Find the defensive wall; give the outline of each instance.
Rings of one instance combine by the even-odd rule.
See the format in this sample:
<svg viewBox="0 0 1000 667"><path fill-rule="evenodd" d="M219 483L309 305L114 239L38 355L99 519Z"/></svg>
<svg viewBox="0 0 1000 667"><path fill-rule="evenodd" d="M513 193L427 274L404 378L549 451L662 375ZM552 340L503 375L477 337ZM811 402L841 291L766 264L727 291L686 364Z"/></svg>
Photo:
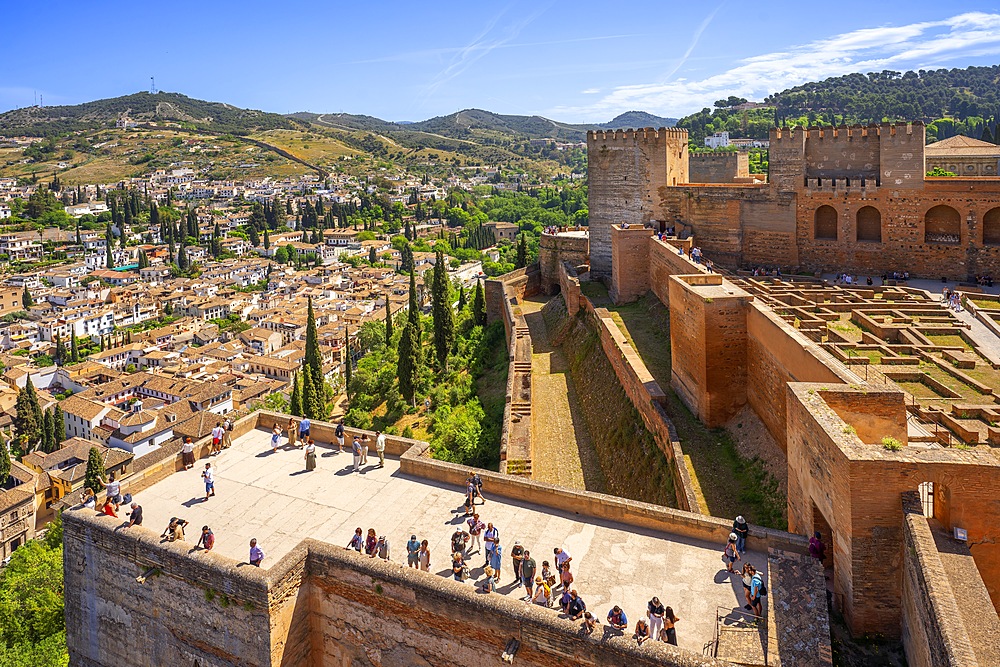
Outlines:
<svg viewBox="0 0 1000 667"><path fill-rule="evenodd" d="M748 183L752 181L749 171L749 162L747 152L735 152L709 153L696 153L690 155L689 179L691 183L728 183L741 182Z"/></svg>
<svg viewBox="0 0 1000 667"><path fill-rule="evenodd" d="M739 177L722 181L720 168L698 183L693 179L706 159L678 153L678 160L689 161L690 182L672 180L684 169L665 166L634 146L639 133L591 133L587 140L592 263L601 266L594 276L608 276L611 251L610 227L624 223L676 228L682 236L694 234L705 253L722 267L779 266L787 271L842 272L876 275L897 270L919 277L966 280L978 274L1000 273L1000 178L925 178L924 125L914 122L861 127L772 129L770 139L768 184L745 185Z"/></svg>
<svg viewBox="0 0 1000 667"><path fill-rule="evenodd" d="M571 227L570 231L562 230L558 233L543 233L540 240L538 261L540 269L541 290L548 294L553 294L559 280L559 265L563 262L568 262L573 266L587 265L589 261L589 235L585 228L577 229Z"/></svg>
<svg viewBox="0 0 1000 667"><path fill-rule="evenodd" d="M500 470L506 474L531 475L531 461L532 415L531 411L532 373L532 346L530 333L519 305L524 298L538 292L540 288L541 274L538 263L487 281L484 294L486 299L488 322L502 321L505 329L505 337L508 347L508 368L505 407L501 425L500 456Z"/></svg>
<svg viewBox="0 0 1000 667"><path fill-rule="evenodd" d="M932 487L933 517L945 532L957 527L968 531L966 578L982 592L975 612L991 624L1000 605L1000 508L991 491L1000 481L1000 462L990 449L947 449L908 441L905 394L886 385L869 385L824 349L745 291L678 252L702 243L700 238L658 240L649 228L611 226L613 265L610 292L618 302L636 299L651 289L671 311L672 387L706 425L719 425L748 403L787 453L789 527L800 535L819 531L829 548L835 603L854 633L876 632L906 638L908 655L937 650L934 637L916 629L927 622L917 615L916 582L904 583L905 567L903 495L928 481ZM628 371L617 374L632 395L643 380L630 381ZM609 358L626 359L609 333ZM982 633L972 635L973 648L980 652L984 640ZM898 451L882 446L883 438L900 443ZM642 363L638 361L619 365L634 372Z"/></svg>
<svg viewBox="0 0 1000 667"><path fill-rule="evenodd" d="M128 664L153 667L166 664L274 666L337 665L438 665L501 664L499 657L512 638L521 642L516 661L530 665L671 665L686 667L730 664L665 644L651 643L639 648L630 637L605 632L583 637L578 624L508 596L478 594L472 587L307 538L266 569L254 568L217 553L192 550L189 543L163 541L154 530L141 526L125 529L114 519L77 506L64 513L64 532L67 641L72 664L94 667ZM595 521L609 521L721 544L730 530L730 521L604 495L567 489L504 474L479 471L492 495L555 508ZM818 564L805 557L805 539L780 531L751 527L752 548L768 552L768 582L773 598L805 570L813 584L823 578ZM829 643L799 642L802 609L771 603L767 630L770 664L829 665ZM460 488L471 469L428 458L428 443L389 436L386 452L400 458L400 474ZM238 421L241 429L267 428L288 420L287 415L263 411ZM335 424L313 421L315 439L333 438ZM177 453L157 465L181 468ZM813 595L818 592L798 585L789 595Z"/></svg>

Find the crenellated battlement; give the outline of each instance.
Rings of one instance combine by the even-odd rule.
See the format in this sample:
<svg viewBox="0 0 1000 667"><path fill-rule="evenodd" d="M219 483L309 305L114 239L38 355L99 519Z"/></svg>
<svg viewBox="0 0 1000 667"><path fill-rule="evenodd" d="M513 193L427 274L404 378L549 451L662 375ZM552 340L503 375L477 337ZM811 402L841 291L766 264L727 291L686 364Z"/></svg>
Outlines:
<svg viewBox="0 0 1000 667"><path fill-rule="evenodd" d="M587 132L588 142L654 141L666 139L680 140L686 142L688 138L687 130L679 128L662 128L658 129L650 128L607 130L591 130Z"/></svg>

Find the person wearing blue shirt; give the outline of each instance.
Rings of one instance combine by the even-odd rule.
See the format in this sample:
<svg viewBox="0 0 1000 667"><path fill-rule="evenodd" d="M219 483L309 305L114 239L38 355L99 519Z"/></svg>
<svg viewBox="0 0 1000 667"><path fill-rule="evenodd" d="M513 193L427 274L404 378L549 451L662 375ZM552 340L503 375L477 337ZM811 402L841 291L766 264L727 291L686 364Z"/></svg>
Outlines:
<svg viewBox="0 0 1000 667"><path fill-rule="evenodd" d="M608 614L607 619L608 623L614 628L618 630L623 630L627 629L628 623L627 617L624 611L617 605L615 605Z"/></svg>
<svg viewBox="0 0 1000 667"><path fill-rule="evenodd" d="M418 554L420 550L420 542L414 533L406 544L408 567L419 568L419 558Z"/></svg>
<svg viewBox="0 0 1000 667"><path fill-rule="evenodd" d="M311 426L309 418L303 418L299 424L299 439L302 440L305 438L310 436L310 428Z"/></svg>
<svg viewBox="0 0 1000 667"><path fill-rule="evenodd" d="M750 602L753 612L759 617L763 616L762 612L761 595L763 584L761 573L754 571L751 579L750 590Z"/></svg>

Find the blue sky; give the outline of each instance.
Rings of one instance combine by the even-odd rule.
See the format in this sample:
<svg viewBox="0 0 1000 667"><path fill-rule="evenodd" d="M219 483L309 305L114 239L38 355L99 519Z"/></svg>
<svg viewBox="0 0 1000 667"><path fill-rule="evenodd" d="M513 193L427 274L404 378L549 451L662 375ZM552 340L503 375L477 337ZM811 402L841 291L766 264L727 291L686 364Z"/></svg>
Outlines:
<svg viewBox="0 0 1000 667"><path fill-rule="evenodd" d="M46 105L72 104L149 89L151 75L160 90L281 113L300 111L361 113L392 120L418 120L472 107L503 113L543 115L568 122L601 122L631 108L678 117L732 94L754 99L799 83L852 72L1000 64L1000 4L915 1L903 4L844 0L834 3L779 3L568 2L515 0L507 3L433 2L262 2L258 0L160 3L57 0L43 3L4 2L4 35L0 47L0 110L30 105L40 93Z"/></svg>

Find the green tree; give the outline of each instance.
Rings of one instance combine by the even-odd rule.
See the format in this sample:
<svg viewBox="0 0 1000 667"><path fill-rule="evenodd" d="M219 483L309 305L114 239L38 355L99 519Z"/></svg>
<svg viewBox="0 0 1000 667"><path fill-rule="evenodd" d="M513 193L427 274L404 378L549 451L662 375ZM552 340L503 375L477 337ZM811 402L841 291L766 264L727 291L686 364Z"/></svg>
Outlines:
<svg viewBox="0 0 1000 667"><path fill-rule="evenodd" d="M15 413L14 425L18 437L25 440L25 449L30 452L38 443L41 436L42 422L42 414L37 395L34 388L29 374L26 382L26 386L18 392L15 407Z"/></svg>
<svg viewBox="0 0 1000 667"><path fill-rule="evenodd" d="M442 250L437 250L432 283L432 307L434 330L434 343L437 360L438 368L444 371L447 367L447 361L449 352L454 341L454 325L445 256Z"/></svg>
<svg viewBox="0 0 1000 667"><path fill-rule="evenodd" d="M56 343L55 358L56 362L60 365L64 364L67 358L66 353L65 345L62 341L60 336L56 336Z"/></svg>
<svg viewBox="0 0 1000 667"><path fill-rule="evenodd" d="M42 425L42 430L41 447L43 452L48 453L55 451L55 438L53 430L53 423L51 410L45 410L43 414Z"/></svg>
<svg viewBox="0 0 1000 667"><path fill-rule="evenodd" d="M29 310L34 304L33 299L27 286L25 286L22 293L22 305L25 310Z"/></svg>
<svg viewBox="0 0 1000 667"><path fill-rule="evenodd" d="M56 440L57 447L62 441L66 439L66 434L64 414L60 407L57 405L52 408L53 420L53 430Z"/></svg>
<svg viewBox="0 0 1000 667"><path fill-rule="evenodd" d="M458 309L460 310L464 309L467 303L466 293L463 286L459 285L458 305Z"/></svg>
<svg viewBox="0 0 1000 667"><path fill-rule="evenodd" d="M391 312L391 306L388 293L386 293L385 298L385 341L387 346L391 345L391 341L393 334L393 322Z"/></svg>
<svg viewBox="0 0 1000 667"><path fill-rule="evenodd" d="M522 268L526 266L527 260L527 244L525 232L522 232L519 237L516 254L515 267L518 268Z"/></svg>
<svg viewBox="0 0 1000 667"><path fill-rule="evenodd" d="M308 301L305 353L303 361L303 380L302 399L303 409L306 415L313 419L321 419L325 413L326 398L324 392L325 384L315 316L311 296Z"/></svg>
<svg viewBox="0 0 1000 667"><path fill-rule="evenodd" d="M369 264L373 265L377 263L377 255L374 245L369 250L368 260Z"/></svg>
<svg viewBox="0 0 1000 667"><path fill-rule="evenodd" d="M349 402L351 397L352 377L352 360L350 346L350 335L349 328L345 326L345 350L346 354L345 375L345 394Z"/></svg>
<svg viewBox="0 0 1000 667"><path fill-rule="evenodd" d="M186 253L184 240L182 241L177 254L177 264L178 268L185 272L188 268L189 264Z"/></svg>
<svg viewBox="0 0 1000 667"><path fill-rule="evenodd" d="M420 351L419 330L413 322L408 320L402 331L399 341L397 351L398 355L397 372L400 393L406 402L412 404L414 400L415 390L419 373L419 363Z"/></svg>
<svg viewBox="0 0 1000 667"><path fill-rule="evenodd" d="M50 637L62 638L61 652L65 653L64 635L63 564L61 544L51 548L44 541L30 540L14 553L0 580L0 645L4 645L0 653L5 655L25 647L37 656L41 643L46 645L43 658L46 662L25 663L40 665L66 665L66 660L53 661L53 657L60 655L57 641L46 642Z"/></svg>
<svg viewBox="0 0 1000 667"><path fill-rule="evenodd" d="M477 281L473 304L473 320L476 325L485 326L486 322L486 306L483 285L481 281Z"/></svg>
<svg viewBox="0 0 1000 667"><path fill-rule="evenodd" d="M139 254L138 267L139 269L148 268L150 264L148 257L144 250L140 249Z"/></svg>
<svg viewBox="0 0 1000 667"><path fill-rule="evenodd" d="M263 243L265 250L270 249L270 241L268 231L265 226L264 230L263 239Z"/></svg>
<svg viewBox="0 0 1000 667"><path fill-rule="evenodd" d="M79 352L76 334L74 329L71 333L71 343L70 358L72 363L77 363L79 360Z"/></svg>
<svg viewBox="0 0 1000 667"><path fill-rule="evenodd" d="M298 372L293 375L292 384L292 389L290 397L289 411L292 415L299 416L303 415L302 407L301 384Z"/></svg>
<svg viewBox="0 0 1000 667"><path fill-rule="evenodd" d="M99 450L95 447L91 447L89 453L85 477L85 488L90 488L96 493L104 489L103 480L105 476L105 471L102 459Z"/></svg>
<svg viewBox="0 0 1000 667"><path fill-rule="evenodd" d="M11 468L11 460L9 451L5 443L0 442L0 486L4 485L9 477Z"/></svg>

